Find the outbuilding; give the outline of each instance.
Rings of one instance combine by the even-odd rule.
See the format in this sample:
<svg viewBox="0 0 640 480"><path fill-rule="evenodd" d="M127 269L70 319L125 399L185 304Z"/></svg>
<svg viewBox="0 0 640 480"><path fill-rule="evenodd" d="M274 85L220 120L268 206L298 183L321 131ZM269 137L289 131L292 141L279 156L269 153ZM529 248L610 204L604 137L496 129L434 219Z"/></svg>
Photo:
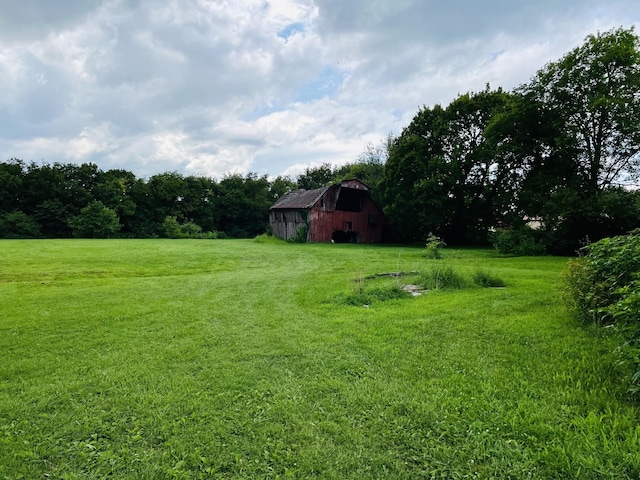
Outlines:
<svg viewBox="0 0 640 480"><path fill-rule="evenodd" d="M277 237L287 240L304 240L308 242L365 243L377 243L382 241L386 222L383 212L372 199L369 186L357 179L351 179L329 186L311 190L298 189L285 194L274 203L269 212L269 221L272 233Z"/></svg>

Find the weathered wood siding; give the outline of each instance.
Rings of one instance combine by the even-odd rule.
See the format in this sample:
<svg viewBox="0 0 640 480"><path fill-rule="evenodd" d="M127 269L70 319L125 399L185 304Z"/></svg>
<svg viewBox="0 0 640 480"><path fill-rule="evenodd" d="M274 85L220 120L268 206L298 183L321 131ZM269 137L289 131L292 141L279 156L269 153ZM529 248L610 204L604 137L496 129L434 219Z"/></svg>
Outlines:
<svg viewBox="0 0 640 480"><path fill-rule="evenodd" d="M295 239L298 231L301 227L308 229L309 223L309 214L308 210L300 209L278 209L269 211L269 221L272 233L276 237L287 240L291 240Z"/></svg>

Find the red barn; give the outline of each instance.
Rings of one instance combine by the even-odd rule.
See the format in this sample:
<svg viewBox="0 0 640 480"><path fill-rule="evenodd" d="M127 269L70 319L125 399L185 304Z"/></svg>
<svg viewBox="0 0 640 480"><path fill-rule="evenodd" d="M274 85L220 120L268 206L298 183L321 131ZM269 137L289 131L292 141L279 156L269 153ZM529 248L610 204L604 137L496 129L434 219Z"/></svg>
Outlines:
<svg viewBox="0 0 640 480"><path fill-rule="evenodd" d="M292 240L306 235L306 241L310 242L365 243L376 243L382 240L385 221L384 214L371 198L369 186L357 179L350 179L330 186L312 190L294 190L280 197L269 210L270 227L274 235L285 240Z"/></svg>

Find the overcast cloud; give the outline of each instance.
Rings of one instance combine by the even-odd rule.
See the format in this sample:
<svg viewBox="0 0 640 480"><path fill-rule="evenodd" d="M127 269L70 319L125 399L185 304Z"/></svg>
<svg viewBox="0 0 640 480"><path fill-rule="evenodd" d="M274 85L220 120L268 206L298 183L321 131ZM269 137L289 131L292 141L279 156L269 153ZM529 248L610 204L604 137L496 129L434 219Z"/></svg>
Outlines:
<svg viewBox="0 0 640 480"><path fill-rule="evenodd" d="M306 167L327 162L341 164L355 160L368 143L377 144L390 133L399 134L422 105L447 104L461 93L499 86L509 90L529 80L538 69L582 43L586 35L622 26L640 28L640 8L636 0L448 0L174 0L2 0L0 18L0 156L38 162L96 163L101 169L124 168L144 177L169 171L221 178L225 173L296 174Z"/></svg>

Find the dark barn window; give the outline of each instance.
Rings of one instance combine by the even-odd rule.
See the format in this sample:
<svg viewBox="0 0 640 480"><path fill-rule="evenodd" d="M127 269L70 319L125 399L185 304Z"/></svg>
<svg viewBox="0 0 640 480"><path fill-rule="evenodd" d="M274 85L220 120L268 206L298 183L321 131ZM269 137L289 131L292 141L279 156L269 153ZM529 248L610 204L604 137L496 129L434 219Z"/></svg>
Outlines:
<svg viewBox="0 0 640 480"><path fill-rule="evenodd" d="M355 189L342 188L339 193L336 205L336 210L355 212L360 212L362 209L362 204L363 192Z"/></svg>

